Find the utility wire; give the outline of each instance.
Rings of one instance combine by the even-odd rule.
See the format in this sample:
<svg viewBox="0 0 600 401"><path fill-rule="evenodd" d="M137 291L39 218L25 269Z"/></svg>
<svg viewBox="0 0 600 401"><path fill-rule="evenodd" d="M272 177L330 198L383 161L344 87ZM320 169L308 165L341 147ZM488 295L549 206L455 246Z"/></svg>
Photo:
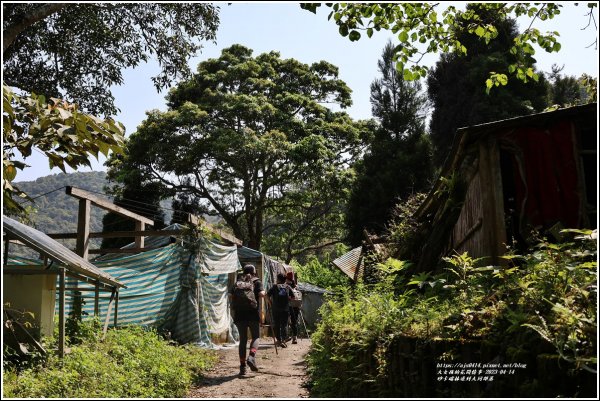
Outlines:
<svg viewBox="0 0 600 401"><path fill-rule="evenodd" d="M61 186L63 187L57 188L55 189L45 193L38 195L34 197L31 197L31 200L34 200L40 198L40 197L48 195L52 193L60 190L66 188L66 186ZM30 201L26 199L20 202L21 204Z"/></svg>

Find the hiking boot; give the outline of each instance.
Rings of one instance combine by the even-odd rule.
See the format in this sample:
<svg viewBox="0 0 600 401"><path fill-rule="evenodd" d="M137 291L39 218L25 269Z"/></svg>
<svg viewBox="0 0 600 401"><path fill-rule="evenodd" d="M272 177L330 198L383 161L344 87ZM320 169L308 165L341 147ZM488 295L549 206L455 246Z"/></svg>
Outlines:
<svg viewBox="0 0 600 401"><path fill-rule="evenodd" d="M297 339L295 335L292 339L292 344L297 344Z"/></svg>
<svg viewBox="0 0 600 401"><path fill-rule="evenodd" d="M258 368L256 364L255 357L251 355L247 358L246 362L252 371L258 371Z"/></svg>
<svg viewBox="0 0 600 401"><path fill-rule="evenodd" d="M240 370L239 375L242 376L246 375L246 365L240 365Z"/></svg>

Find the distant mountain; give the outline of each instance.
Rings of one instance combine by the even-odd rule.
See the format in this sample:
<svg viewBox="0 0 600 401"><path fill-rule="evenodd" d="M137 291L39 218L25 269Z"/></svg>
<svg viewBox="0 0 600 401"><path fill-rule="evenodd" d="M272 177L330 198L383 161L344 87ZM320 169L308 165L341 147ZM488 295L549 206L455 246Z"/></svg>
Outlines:
<svg viewBox="0 0 600 401"><path fill-rule="evenodd" d="M72 173L61 173L38 178L34 181L16 182L18 187L34 199L34 204L24 203L32 206L35 210L31 215L32 225L39 230L45 233L57 233L76 232L77 228L78 206L78 199L66 194L65 190L66 186L73 186L97 194L102 197L106 197L103 190L107 184L105 172L76 172ZM106 212L100 208L92 207L90 225L90 231L102 231L102 217Z"/></svg>
<svg viewBox="0 0 600 401"><path fill-rule="evenodd" d="M77 231L77 224L79 200L65 193L66 186L73 186L98 195L102 198L112 200L112 196L104 194L104 187L108 185L105 172L76 172L72 173L61 173L38 178L34 181L15 182L18 187L34 199L34 203L24 203L33 209L29 215L30 221L26 223L45 233L73 233ZM108 212L92 205L90 220L90 232L102 232L102 218ZM165 211L165 218L168 224L171 217L171 199L164 200L161 204ZM72 250L75 246L75 240L58 240ZM92 239L91 248L99 248L101 239Z"/></svg>
<svg viewBox="0 0 600 401"><path fill-rule="evenodd" d="M34 181L15 182L18 187L34 199L34 204L26 202L24 205L34 209L29 215L30 220L28 224L45 233L68 233L77 231L78 207L79 203L77 199L65 193L66 186L73 186L97 194L102 197L106 197L103 190L107 184L105 172L76 172L72 173L61 173L38 178ZM98 207L91 207L90 232L102 231L102 218L106 212ZM72 250L75 246L75 240L59 240L66 246ZM100 243L93 240L92 247L98 247Z"/></svg>

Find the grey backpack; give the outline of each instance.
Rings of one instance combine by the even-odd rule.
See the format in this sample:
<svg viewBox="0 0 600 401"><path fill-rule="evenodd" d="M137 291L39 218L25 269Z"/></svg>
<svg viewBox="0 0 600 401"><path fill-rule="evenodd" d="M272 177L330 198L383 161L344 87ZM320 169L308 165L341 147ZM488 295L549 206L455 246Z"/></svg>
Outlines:
<svg viewBox="0 0 600 401"><path fill-rule="evenodd" d="M301 308L302 306L302 293L299 289L295 288L292 288L292 292L294 296L294 298L290 300L290 306L297 308Z"/></svg>
<svg viewBox="0 0 600 401"><path fill-rule="evenodd" d="M254 291L254 284L256 278L249 281L240 280L236 282L233 292L232 297L232 306L234 310L238 311L242 311L257 310L258 306Z"/></svg>

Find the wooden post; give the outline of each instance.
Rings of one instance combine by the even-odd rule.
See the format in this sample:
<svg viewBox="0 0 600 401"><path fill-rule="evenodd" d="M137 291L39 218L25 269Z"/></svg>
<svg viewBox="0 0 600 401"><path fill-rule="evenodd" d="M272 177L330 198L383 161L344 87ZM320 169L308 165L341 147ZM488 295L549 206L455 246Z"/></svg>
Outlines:
<svg viewBox="0 0 600 401"><path fill-rule="evenodd" d="M135 247L138 248L143 248L144 246L144 235L140 235L135 237ZM145 228L145 223L141 221L135 221L135 230L138 231L143 231Z"/></svg>
<svg viewBox="0 0 600 401"><path fill-rule="evenodd" d="M360 275L360 269L364 254L366 253L365 247L363 246L361 250L360 256L359 256L354 275L353 280L353 284L356 284Z"/></svg>
<svg viewBox="0 0 600 401"><path fill-rule="evenodd" d="M119 294L119 290L120 289L116 288L115 308L114 317L114 327L117 327L118 319L118 312Z"/></svg>
<svg viewBox="0 0 600 401"><path fill-rule="evenodd" d="M59 338L58 349L59 357L62 358L64 357L65 345L65 268L59 268L59 284L60 288L59 299Z"/></svg>
<svg viewBox="0 0 600 401"><path fill-rule="evenodd" d="M91 202L87 199L80 199L79 203L78 224L77 232L76 253L84 259L88 259L89 248L90 216Z"/></svg>
<svg viewBox="0 0 600 401"><path fill-rule="evenodd" d="M95 295L94 312L94 316L98 317L99 315L99 304L100 286L100 282L98 281L96 281L95 286Z"/></svg>
<svg viewBox="0 0 600 401"><path fill-rule="evenodd" d="M8 238L6 236L4 243L4 256L3 260L5 267L8 263L8 259L9 245L10 242Z"/></svg>
<svg viewBox="0 0 600 401"><path fill-rule="evenodd" d="M113 303L115 299L117 290L116 288L112 291L108 306L103 329L103 334L102 339L104 339L106 335L110 318L110 314L112 309Z"/></svg>
<svg viewBox="0 0 600 401"><path fill-rule="evenodd" d="M483 206L482 211L482 227L483 231L487 236L484 248L488 250L489 254L492 258L491 262L492 264L506 263L498 257L504 254L503 250L506 242L506 231L504 219L504 203L503 199L501 174L499 166L499 151L497 141L491 138L487 141L480 142L480 155L479 164L480 178L482 185L481 201Z"/></svg>

